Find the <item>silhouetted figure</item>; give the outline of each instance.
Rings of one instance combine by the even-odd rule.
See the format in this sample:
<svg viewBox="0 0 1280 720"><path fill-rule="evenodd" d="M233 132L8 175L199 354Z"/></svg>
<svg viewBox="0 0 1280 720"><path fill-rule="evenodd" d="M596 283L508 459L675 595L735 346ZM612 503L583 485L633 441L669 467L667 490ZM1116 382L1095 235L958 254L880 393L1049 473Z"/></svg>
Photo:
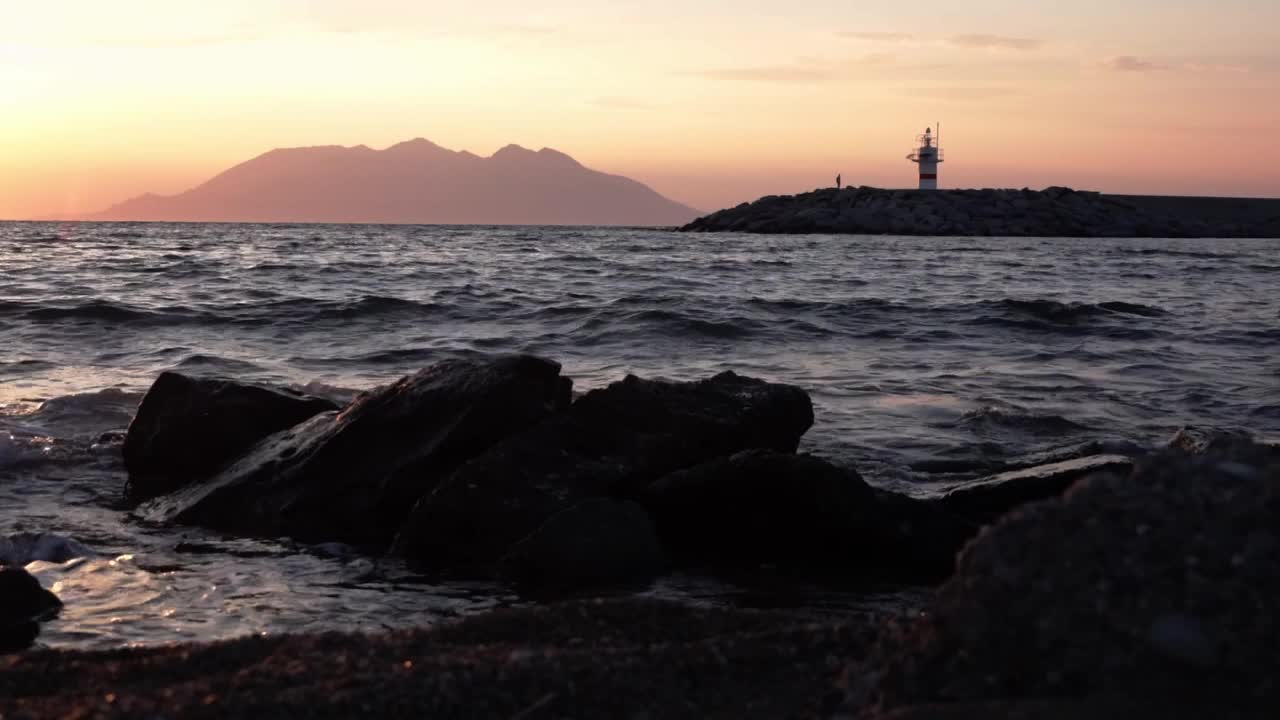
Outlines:
<svg viewBox="0 0 1280 720"><path fill-rule="evenodd" d="M836 185L838 190L841 189L842 181L842 179L841 174L838 174L836 178Z"/></svg>

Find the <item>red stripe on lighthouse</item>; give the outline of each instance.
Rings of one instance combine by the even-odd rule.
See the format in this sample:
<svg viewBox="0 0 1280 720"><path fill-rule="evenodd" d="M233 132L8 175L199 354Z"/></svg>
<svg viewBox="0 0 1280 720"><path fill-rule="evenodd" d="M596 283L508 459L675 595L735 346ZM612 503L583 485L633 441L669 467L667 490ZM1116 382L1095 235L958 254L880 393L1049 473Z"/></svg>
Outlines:
<svg viewBox="0 0 1280 720"><path fill-rule="evenodd" d="M932 179L937 180L937 173L920 173L920 179Z"/></svg>

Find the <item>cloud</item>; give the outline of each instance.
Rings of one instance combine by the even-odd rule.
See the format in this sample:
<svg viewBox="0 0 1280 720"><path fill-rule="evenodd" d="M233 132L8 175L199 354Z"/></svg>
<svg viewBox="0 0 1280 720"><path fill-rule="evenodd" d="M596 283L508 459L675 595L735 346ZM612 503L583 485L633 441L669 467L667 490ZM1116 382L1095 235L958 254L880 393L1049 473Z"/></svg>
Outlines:
<svg viewBox="0 0 1280 720"><path fill-rule="evenodd" d="M818 57L799 57L793 63L708 69L679 73L718 80L755 82L799 85L835 82L849 79L858 68L885 68L889 66L903 68L893 53L869 53L860 56L835 60Z"/></svg>
<svg viewBox="0 0 1280 720"><path fill-rule="evenodd" d="M1249 65L1245 64L1222 63L1212 62L1207 63L1203 62L1190 62L1182 66L1183 69L1192 72L1226 73L1245 74L1252 72L1253 70Z"/></svg>
<svg viewBox="0 0 1280 720"><path fill-rule="evenodd" d="M1110 58L1101 63L1108 69L1118 72L1134 72L1138 73L1155 72L1171 70L1172 66L1142 59L1135 56L1125 55Z"/></svg>
<svg viewBox="0 0 1280 720"><path fill-rule="evenodd" d="M900 44L943 45L971 49L986 49L1028 51L1041 48L1044 44L1042 40L1031 38L978 33L970 34L960 34L943 37L935 36L925 36L902 32L858 31L845 31L835 33L840 38L873 42Z"/></svg>
<svg viewBox="0 0 1280 720"><path fill-rule="evenodd" d="M714 69L695 71L689 74L720 80L741 81L788 84L809 84L825 82L836 77L832 68L812 65L765 65L744 67Z"/></svg>
<svg viewBox="0 0 1280 720"><path fill-rule="evenodd" d="M891 32L846 31L845 31L836 33L839 37L876 42L898 43L913 42L917 37L911 33Z"/></svg>
<svg viewBox="0 0 1280 720"><path fill-rule="evenodd" d="M932 87L906 88L901 93L907 96L940 100L963 101L973 101L988 100L1026 94L1023 90L1010 87L992 86L988 87Z"/></svg>
<svg viewBox="0 0 1280 720"><path fill-rule="evenodd" d="M611 110L639 110L653 108L652 104L633 98L618 96L602 96L590 100L589 103L599 108Z"/></svg>
<svg viewBox="0 0 1280 720"><path fill-rule="evenodd" d="M524 24L508 23L491 26L493 31L502 34L521 36L544 36L559 33L561 28L546 25Z"/></svg>
<svg viewBox="0 0 1280 720"><path fill-rule="evenodd" d="M1004 36L985 34L960 34L951 36L946 40L949 44L960 47L979 49L993 49L1027 51L1039 49L1043 45L1043 41L1031 38Z"/></svg>

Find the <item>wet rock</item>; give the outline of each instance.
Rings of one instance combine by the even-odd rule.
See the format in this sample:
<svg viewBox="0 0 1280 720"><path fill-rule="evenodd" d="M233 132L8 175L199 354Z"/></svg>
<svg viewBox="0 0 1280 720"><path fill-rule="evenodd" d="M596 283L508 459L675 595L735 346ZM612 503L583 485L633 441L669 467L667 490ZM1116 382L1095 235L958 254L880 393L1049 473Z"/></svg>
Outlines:
<svg viewBox="0 0 1280 720"><path fill-rule="evenodd" d="M1280 526L1280 465L1265 447L1236 445L1201 455L1169 452L1142 459L1131 476L1095 475L1078 483L1064 497L1024 507L984 531L961 555L956 575L940 589L930 610L887 641L882 654L867 665L886 669L878 691L882 709L921 703L963 703L1006 698L1115 696L1164 699L1175 704L1212 698L1222 718L1280 704L1280 680L1273 671L1280 661L1280 564L1275 563L1276 528Z"/></svg>
<svg viewBox="0 0 1280 720"><path fill-rule="evenodd" d="M500 443L462 467L417 505L397 540L393 550L423 569L490 568L514 543L537 529L547 518L583 500L600 497L636 498L651 482L671 472L744 449L763 448L792 453L813 421L812 403L804 390L727 373L697 382L648 381L633 376L583 395L567 409Z"/></svg>
<svg viewBox="0 0 1280 720"><path fill-rule="evenodd" d="M206 478L224 467L255 443L272 434L293 426L320 413L337 409L337 405L330 401L293 392L214 378L195 378L174 372L164 372L155 381L140 404L123 443L122 452L129 478L126 491L134 500L143 500L173 491L189 483Z"/></svg>
<svg viewBox="0 0 1280 720"><path fill-rule="evenodd" d="M1126 475L1133 469L1134 461L1131 457L1120 455L1099 455L1070 460L1003 473L956 487L943 496L939 502L945 509L972 522L983 523L989 522L1025 504L1059 496L1080 479L1096 473L1112 473Z"/></svg>
<svg viewBox="0 0 1280 720"><path fill-rule="evenodd" d="M594 499L585 501L554 515L529 536L516 544L502 561L502 575L524 586L542 590L565 590L606 585L648 581L668 568L665 554L648 513L637 502L606 499Z"/></svg>
<svg viewBox="0 0 1280 720"><path fill-rule="evenodd" d="M539 421L569 402L571 382L559 375L559 364L533 356L443 361L395 383L361 395L339 414L325 413L261 441L242 458L206 482L187 487L141 506L139 513L149 520L182 522L250 535L290 536L307 541L335 541L385 548L412 505L459 465L505 437Z"/></svg>
<svg viewBox="0 0 1280 720"><path fill-rule="evenodd" d="M859 546L859 534L874 515L877 502L875 493L854 470L837 467L817 457L750 450L672 473L649 486L642 499L653 515L661 537L680 565L716 568L753 568L765 565L830 568L854 563L864 549Z"/></svg>
<svg viewBox="0 0 1280 720"><path fill-rule="evenodd" d="M30 647L39 632L39 623L54 616L63 605L57 596L42 587L36 578L21 568L0 566L0 653L14 652Z"/></svg>
<svg viewBox="0 0 1280 720"><path fill-rule="evenodd" d="M671 474L650 487L644 498L658 522L661 537L681 564L713 569L767 566L788 570L813 570L849 576L938 581L950 574L955 552L977 529L922 501L869 487L853 469L837 467L819 458L749 450Z"/></svg>
<svg viewBox="0 0 1280 720"><path fill-rule="evenodd" d="M650 486L644 496L665 545L679 564L707 570L750 569L766 566L785 571L810 571L847 577L907 580L939 580L950 574L955 553L974 530L921 501L873 489L854 470L838 467L816 457L755 450L724 457L668 475Z"/></svg>

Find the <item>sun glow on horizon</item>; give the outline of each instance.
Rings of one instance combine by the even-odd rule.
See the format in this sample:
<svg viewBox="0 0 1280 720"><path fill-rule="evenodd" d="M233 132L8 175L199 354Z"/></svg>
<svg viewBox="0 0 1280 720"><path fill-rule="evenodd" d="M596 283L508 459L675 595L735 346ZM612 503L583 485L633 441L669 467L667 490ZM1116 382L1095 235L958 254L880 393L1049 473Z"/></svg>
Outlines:
<svg viewBox="0 0 1280 720"><path fill-rule="evenodd" d="M92 212L142 192L176 193L274 147L339 144L378 147L421 136L447 147L486 155L509 143L563 150L591 167L640 179L671 198L708 210L775 192L795 192L831 182L837 172L855 184L910 186L913 170L902 158L923 126L942 119L948 160L941 173L943 186L1043 186L1056 183L1109 191L1190 194L1280 195L1279 153L1270 137L1280 123L1280 9L1242 0L1052 4L977 1L960 8L935 0L910 8L865 7L825 0L786 7L752 0L601 6L581 0L551 0L534 8L512 2L487 3L303 0L196 2L54 0L40 4L9 2L0 31L0 218Z"/></svg>

